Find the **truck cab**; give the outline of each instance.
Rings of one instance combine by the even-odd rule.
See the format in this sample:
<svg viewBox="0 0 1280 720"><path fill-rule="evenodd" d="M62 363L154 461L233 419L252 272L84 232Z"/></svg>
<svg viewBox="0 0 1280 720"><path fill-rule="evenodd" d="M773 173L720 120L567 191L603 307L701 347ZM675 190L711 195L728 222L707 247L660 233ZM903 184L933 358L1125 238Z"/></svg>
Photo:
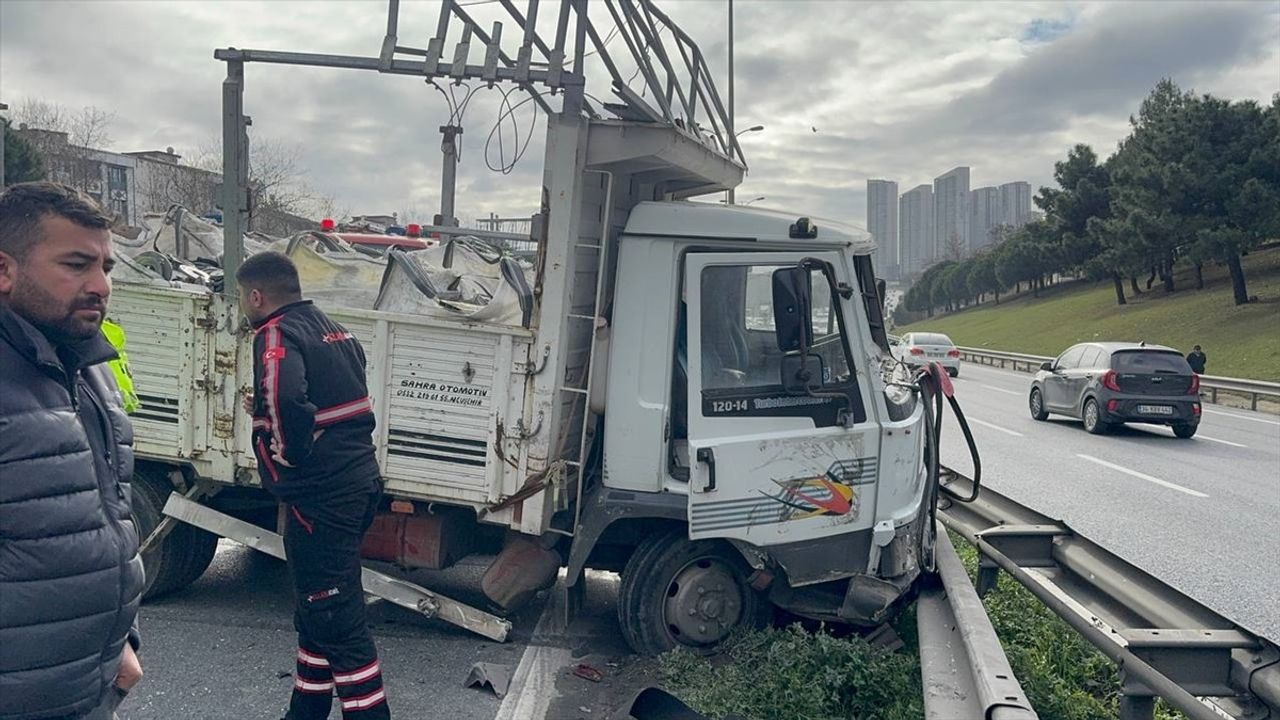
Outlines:
<svg viewBox="0 0 1280 720"><path fill-rule="evenodd" d="M682 202L652 202L636 205L620 238L609 337L602 466L598 483L589 490L570 561L570 578L591 543L593 562L609 554L609 545L638 543L622 568L624 593L651 588L618 602L622 630L636 649L655 652L677 644L716 643L735 624L748 623L766 600L810 618L878 624L919 574L925 491L920 407L891 410L880 370L889 353L870 262L874 244L866 231L762 209Z"/></svg>

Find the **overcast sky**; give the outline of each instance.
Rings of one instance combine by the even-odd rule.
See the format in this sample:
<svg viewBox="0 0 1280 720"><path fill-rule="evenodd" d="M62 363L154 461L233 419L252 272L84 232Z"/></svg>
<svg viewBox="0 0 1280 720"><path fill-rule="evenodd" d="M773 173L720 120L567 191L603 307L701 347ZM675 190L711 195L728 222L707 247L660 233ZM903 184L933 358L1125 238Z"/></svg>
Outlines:
<svg viewBox="0 0 1280 720"><path fill-rule="evenodd" d="M1053 163L1075 142L1090 143L1105 158L1127 131L1129 117L1160 77L1171 77L1186 89L1266 102L1280 89L1280 2L1129 2L888 3L737 0L736 7L737 127L763 124L766 130L741 137L751 171L738 192L739 201L765 196L760 204L862 224L865 214L865 182L869 177L894 179L903 192L958 165L971 165L973 188L1025 178L1036 187L1050 182ZM111 150L130 151L173 146L187 155L218 136L222 64L212 59L213 48L227 47L377 55L385 25L386 4L378 1L154 2L0 0L0 100L12 105L34 97L74 108L91 105L114 112ZM441 94L418 79L362 72L249 65L246 110L254 118L253 137L302 145L308 183L352 212L434 211L439 201L439 127L448 115ZM465 220L492 212L525 217L537 208L545 125L538 121L529 150L508 176L486 169L484 147L498 114L497 92L481 91L465 116L457 214ZM657 0L700 45L724 92L727 48L725 0ZM400 43L425 47L438 11L438 2L403 2ZM487 27L500 6L471 1L470 12ZM612 25L601 0L592 0L592 17L603 36ZM517 110L520 134L528 132L532 103ZM625 54L622 40L613 40L610 53ZM495 136L489 158L499 163ZM509 40L518 36L512 23L506 23ZM503 148L511 155L510 127Z"/></svg>

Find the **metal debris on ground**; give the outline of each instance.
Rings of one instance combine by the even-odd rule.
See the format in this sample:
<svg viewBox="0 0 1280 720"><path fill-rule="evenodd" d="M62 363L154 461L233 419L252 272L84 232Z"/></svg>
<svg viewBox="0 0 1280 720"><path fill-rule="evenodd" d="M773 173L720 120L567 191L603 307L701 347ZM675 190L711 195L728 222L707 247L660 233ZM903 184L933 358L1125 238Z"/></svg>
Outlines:
<svg viewBox="0 0 1280 720"><path fill-rule="evenodd" d="M588 680L597 683L602 681L604 677L603 672L587 664L579 663L572 669L572 674L580 678Z"/></svg>
<svg viewBox="0 0 1280 720"><path fill-rule="evenodd" d="M463 687L489 687L494 693L497 698L502 699L507 694L512 676L512 671L508 666L483 662L478 662L472 665Z"/></svg>

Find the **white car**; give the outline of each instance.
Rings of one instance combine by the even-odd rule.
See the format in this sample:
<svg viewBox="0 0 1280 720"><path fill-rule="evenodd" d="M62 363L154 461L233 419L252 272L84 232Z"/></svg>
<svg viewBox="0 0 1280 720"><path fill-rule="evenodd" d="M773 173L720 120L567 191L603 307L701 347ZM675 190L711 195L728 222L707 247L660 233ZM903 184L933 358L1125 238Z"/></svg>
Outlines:
<svg viewBox="0 0 1280 720"><path fill-rule="evenodd" d="M903 335L896 349L898 358L913 369L935 362L943 366L951 377L957 377L960 371L961 353L952 340L945 334L925 332L914 332Z"/></svg>

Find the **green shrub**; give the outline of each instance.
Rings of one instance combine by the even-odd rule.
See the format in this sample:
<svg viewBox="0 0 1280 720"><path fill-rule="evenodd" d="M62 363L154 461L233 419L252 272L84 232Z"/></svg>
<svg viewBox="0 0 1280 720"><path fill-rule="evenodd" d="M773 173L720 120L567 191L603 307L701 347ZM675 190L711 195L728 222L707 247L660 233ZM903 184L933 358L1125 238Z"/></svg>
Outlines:
<svg viewBox="0 0 1280 720"><path fill-rule="evenodd" d="M919 664L914 652L892 653L873 647L859 637L839 638L824 632L810 633L797 626L736 635L728 642L719 656L705 657L680 648L663 656L660 664L663 682L690 705L713 718L735 713L749 718L803 720L914 720L923 716Z"/></svg>

